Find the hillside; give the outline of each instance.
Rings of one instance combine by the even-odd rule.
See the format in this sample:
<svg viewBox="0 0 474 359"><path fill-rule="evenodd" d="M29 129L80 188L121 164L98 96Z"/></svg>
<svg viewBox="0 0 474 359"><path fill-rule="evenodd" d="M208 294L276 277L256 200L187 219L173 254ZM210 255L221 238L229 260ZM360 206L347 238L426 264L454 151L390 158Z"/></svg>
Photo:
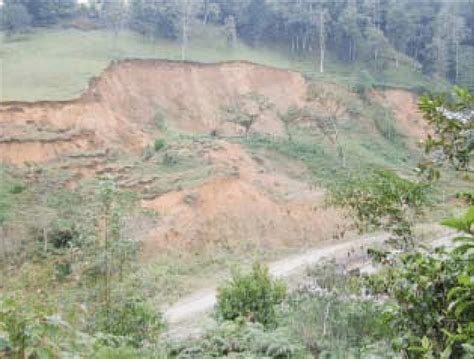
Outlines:
<svg viewBox="0 0 474 359"><path fill-rule="evenodd" d="M474 357L473 265L474 231L474 95L470 89L474 83L474 0L455 1L361 0L0 0L0 358L182 359L213 358L321 359L326 358L429 358L462 359Z"/></svg>
<svg viewBox="0 0 474 359"><path fill-rule="evenodd" d="M374 92L366 100L338 85L309 82L299 73L246 62L207 64L158 60L125 60L112 63L100 76L91 80L88 89L77 99L64 101L4 102L0 104L0 123L2 131L0 158L2 162L20 166L32 180L41 182L44 175L34 169L43 169L62 181L60 185L76 187L96 176L113 175L121 188L138 193L142 199L142 206L160 213L161 224L146 235L144 257L150 259L163 248L183 248L201 243L220 247L240 245L264 248L301 244L342 235L346 230L345 220L332 209L324 209L324 190L314 186L315 178L325 178L332 171L340 171L337 157L338 145L334 143L333 134L323 126L325 116L337 110L343 138L348 147L347 164L352 169L380 162L398 165L401 153L391 159L380 153L374 157L364 146L385 146L388 155L389 147L406 146L405 153L416 152L416 142L425 131L416 110L416 96L401 90ZM247 135L240 117L255 116ZM375 122L381 113L388 117L378 130ZM361 109L368 100L375 113ZM152 149L157 138L163 143L163 148ZM396 134L404 132L413 136L405 139ZM283 120L290 113L292 121Z"/></svg>

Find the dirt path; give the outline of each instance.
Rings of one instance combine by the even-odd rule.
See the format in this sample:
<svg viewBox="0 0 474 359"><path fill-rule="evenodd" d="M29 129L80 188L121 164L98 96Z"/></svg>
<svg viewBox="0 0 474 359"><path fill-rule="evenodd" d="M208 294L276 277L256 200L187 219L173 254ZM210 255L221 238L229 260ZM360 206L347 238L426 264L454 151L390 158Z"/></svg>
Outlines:
<svg viewBox="0 0 474 359"><path fill-rule="evenodd" d="M349 267L361 268L365 271L371 271L370 259L367 256L367 247L382 243L389 236L386 234L375 234L377 235L365 236L353 240L321 243L321 245L303 254L291 256L268 264L272 276L286 279L303 271L310 265L313 265L324 259L333 259L338 262L343 263ZM166 335L175 338L191 337L200 334L205 327L209 325L212 321L207 314L213 308L216 303L216 295L217 291L216 287L210 287L197 292L180 300L164 312L164 318L169 325L169 329ZM431 243L431 246L449 245L450 241L456 234L451 232L445 233Z"/></svg>
<svg viewBox="0 0 474 359"><path fill-rule="evenodd" d="M372 245L381 243L387 238L387 234L377 234L379 235L366 236L353 240L321 243L321 245L303 254L291 256L268 264L270 272L274 277L283 278L287 278L300 272L310 265L315 264L323 259L334 259L349 265L357 265L363 263L367 260L366 253L367 248ZM167 309L164 313L164 317L169 326L169 330L168 335L177 336L192 335L198 331L198 327L206 323L205 316L213 307L216 303L216 287L210 287L197 292L182 299Z"/></svg>

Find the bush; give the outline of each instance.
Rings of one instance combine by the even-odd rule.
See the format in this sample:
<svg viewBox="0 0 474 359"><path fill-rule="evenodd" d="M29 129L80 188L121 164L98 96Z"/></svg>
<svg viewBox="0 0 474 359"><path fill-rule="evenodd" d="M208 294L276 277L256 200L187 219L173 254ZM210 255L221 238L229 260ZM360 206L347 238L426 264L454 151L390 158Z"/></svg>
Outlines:
<svg viewBox="0 0 474 359"><path fill-rule="evenodd" d="M25 301L19 296L11 296L6 298L0 297L0 357L5 358L49 358L76 357L75 353L77 346L69 341L77 336L81 336L85 339L84 334L77 331L62 319L59 315L55 314L43 304L45 298L41 298L38 303L34 303ZM41 300L42 304L38 304Z"/></svg>
<svg viewBox="0 0 474 359"><path fill-rule="evenodd" d="M65 224L61 226L53 229L50 235L52 244L56 249L67 248L71 246L75 243L77 244L80 234L74 225Z"/></svg>
<svg viewBox="0 0 474 359"><path fill-rule="evenodd" d="M467 358L474 343L474 307L472 299L474 295L474 205L461 218L449 218L441 223L462 233L460 237L454 239L455 247L450 250L440 247L433 250L419 250L396 257L393 266L386 267L387 273L376 274L370 278L372 289L377 293L388 295L396 302L387 308L385 316L396 337L392 345L404 353L406 357Z"/></svg>
<svg viewBox="0 0 474 359"><path fill-rule="evenodd" d="M10 190L11 194L19 194L25 191L26 190L26 186L24 184L18 183L14 183L16 184L13 184Z"/></svg>
<svg viewBox="0 0 474 359"><path fill-rule="evenodd" d="M222 320L234 320L238 318L243 318L249 321L261 323L265 326L270 326L276 324L276 317L275 306L283 301L286 293L286 288L283 282L276 280L272 280L267 267L256 262L253 268L252 272L248 274L242 274L237 271L233 274L231 281L225 286L218 289L217 310L218 317Z"/></svg>
<svg viewBox="0 0 474 359"><path fill-rule="evenodd" d="M221 357L244 358L307 358L304 352L303 346L299 341L292 337L286 328L279 328L272 331L267 331L260 323L253 323L223 322L216 328L208 332L200 339L190 343L188 341L181 346L172 350L172 354L181 359L190 358L200 358Z"/></svg>
<svg viewBox="0 0 474 359"><path fill-rule="evenodd" d="M122 294L114 297L114 301L110 304L109 308L105 307L96 313L96 329L117 337L122 337L127 339L128 344L138 347L145 342L154 342L163 328L163 323L160 315L156 308L149 304L143 296L137 295L127 295Z"/></svg>
<svg viewBox="0 0 474 359"><path fill-rule="evenodd" d="M422 210L425 205L429 204L428 196L429 186L423 183L409 180L401 177L393 171L387 170L377 170L367 175L352 178L344 183L331 187L331 203L340 206L344 206L352 210L360 230L368 229L381 228L392 233L393 244L406 249L414 245L414 237L412 225L413 215Z"/></svg>
<svg viewBox="0 0 474 359"><path fill-rule="evenodd" d="M166 143L164 139L156 139L154 143L154 148L155 152L158 152L165 147Z"/></svg>
<svg viewBox="0 0 474 359"><path fill-rule="evenodd" d="M322 264L308 270L305 282L287 298L281 317L282 325L287 325L296 337L301 338L307 349L315 358L330 358L391 357L388 352L390 348L387 326L383 322L383 318L380 314L383 306L370 298L361 295L363 282L360 278L348 276L343 266L332 262ZM384 350L383 355L376 355L379 349Z"/></svg>

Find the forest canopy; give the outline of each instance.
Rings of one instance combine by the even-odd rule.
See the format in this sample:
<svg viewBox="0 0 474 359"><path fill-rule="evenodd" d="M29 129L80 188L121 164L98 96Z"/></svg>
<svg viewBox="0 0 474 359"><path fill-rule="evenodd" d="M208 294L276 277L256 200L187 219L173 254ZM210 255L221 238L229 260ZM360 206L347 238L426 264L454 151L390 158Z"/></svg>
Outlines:
<svg viewBox="0 0 474 359"><path fill-rule="evenodd" d="M116 32L122 29L128 28L152 38L167 38L182 42L184 59L186 55L186 46L191 34L202 29L202 25L217 26L223 31L230 47L235 46L237 37L252 46L278 46L294 56L314 57L322 73L325 69L325 62L333 58L346 64L363 63L369 65L371 71L380 71L389 67L399 67L401 63L421 70L426 74L440 77L462 85L474 87L474 0L453 1L427 0L418 1L402 0L347 0L343 1L321 0L97 0L82 1L68 0L4 0L2 23L3 29L8 32L22 31L31 26L50 26L72 18L87 18Z"/></svg>

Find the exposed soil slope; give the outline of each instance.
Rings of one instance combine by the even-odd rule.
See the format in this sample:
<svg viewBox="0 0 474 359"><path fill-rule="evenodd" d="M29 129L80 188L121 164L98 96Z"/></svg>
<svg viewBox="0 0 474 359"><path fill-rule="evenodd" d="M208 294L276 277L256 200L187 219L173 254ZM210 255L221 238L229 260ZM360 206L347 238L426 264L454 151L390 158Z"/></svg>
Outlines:
<svg viewBox="0 0 474 359"><path fill-rule="evenodd" d="M170 123L178 129L197 132L209 132L213 130L230 133L243 130L237 125L225 120L225 112L235 108L237 99L243 97L252 103L252 95L263 96L268 103L267 107L258 109L259 121L255 125L255 131L283 134L282 125L277 116L278 111L285 112L289 106L302 104L306 91L306 85L303 76L297 73L244 62L233 62L218 64L205 64L174 62L158 60L128 60L112 64L100 77L92 80L88 89L79 99L68 101L27 103L23 102L0 102L0 160L19 164L27 161L42 162L63 156L105 147L119 147L130 150L139 150L151 141L151 132L157 131L156 114L160 114L159 119ZM258 104L256 99L253 107Z"/></svg>
<svg viewBox="0 0 474 359"><path fill-rule="evenodd" d="M393 111L396 119L398 128L414 142L418 142L426 137L429 132L429 127L423 119L418 107L418 96L412 92L400 89L390 89L382 92L372 92L372 98L373 100Z"/></svg>
<svg viewBox="0 0 474 359"><path fill-rule="evenodd" d="M346 221L340 213L333 209L324 207L324 192L305 183L292 179L284 173L263 163L258 163L245 152L240 145L220 141L221 150L209 154L208 159L216 168L222 167L221 173L229 173L228 169L233 169L233 175L215 176L199 186L187 190L170 192L154 199L143 201L143 206L157 211L160 215L161 225L154 230L145 242L145 255L156 253L158 249L169 245L191 247L196 244L211 243L223 248L230 247L237 243L251 243L260 248L268 248L276 245L305 244L331 238L341 235Z"/></svg>
<svg viewBox="0 0 474 359"><path fill-rule="evenodd" d="M108 149L139 152L161 134L168 135L176 129L196 133L208 133L212 131L227 135L242 134L244 126L235 123L243 116L258 118L250 130L277 135L286 135L280 115L287 113L289 108L309 108L323 117L346 114L348 126L353 121L347 108L340 108L339 103L358 105L361 101L357 95L339 87L325 84L311 88L300 73L244 62L205 64L150 60L128 60L112 64L100 77L92 80L88 90L77 100L53 102L0 102L0 160L16 164L68 159L64 161L54 161L54 166L75 173L74 179L101 173L114 173L119 186L142 194L142 206L160 213L160 224L145 238L145 257L152 257L163 248L181 246L190 248L195 244L213 244L224 249L239 244L247 245L249 249L289 244L298 245L342 236L347 227L346 221L340 213L323 205L324 192L300 180L308 169L287 158L280 158L278 167L265 157L251 156L239 145L215 138L201 141L168 141L166 147L147 159L132 155L130 161L112 163ZM404 91L373 95L392 108L403 127L418 137L417 126L410 126L412 117L420 118L415 109L416 100ZM177 165L167 165L166 161L177 157ZM307 126L304 115L296 125ZM338 96L350 101L342 101Z"/></svg>

